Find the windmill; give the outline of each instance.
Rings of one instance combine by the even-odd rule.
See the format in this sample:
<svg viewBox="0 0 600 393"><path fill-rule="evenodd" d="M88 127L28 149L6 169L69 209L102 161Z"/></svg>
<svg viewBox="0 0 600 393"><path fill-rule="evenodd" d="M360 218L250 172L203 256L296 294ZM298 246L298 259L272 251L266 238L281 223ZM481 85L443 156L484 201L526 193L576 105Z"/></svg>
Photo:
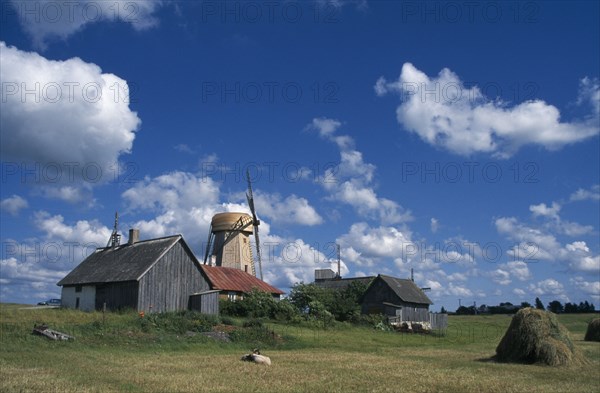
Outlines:
<svg viewBox="0 0 600 393"><path fill-rule="evenodd" d="M212 219L204 258L204 264L208 263L213 264L213 257L215 266L231 267L243 270L253 275L257 275L249 240L249 235L253 233L255 238L259 278L263 280L259 237L258 232L259 221L256 214L254 203L251 181L247 171L248 189L246 195L248 203L252 216L245 213L235 212L228 212L215 214Z"/></svg>

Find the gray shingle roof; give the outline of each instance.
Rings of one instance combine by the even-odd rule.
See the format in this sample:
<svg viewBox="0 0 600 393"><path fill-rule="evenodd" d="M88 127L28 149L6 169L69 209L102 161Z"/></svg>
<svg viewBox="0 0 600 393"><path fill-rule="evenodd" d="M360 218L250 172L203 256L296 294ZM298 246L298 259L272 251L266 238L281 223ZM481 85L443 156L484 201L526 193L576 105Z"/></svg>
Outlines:
<svg viewBox="0 0 600 393"><path fill-rule="evenodd" d="M114 248L99 248L90 255L57 284L58 286L98 283L131 281L138 280L170 249L181 240L186 248L188 248L181 235L176 235L162 238L140 241L132 245L125 244Z"/></svg>
<svg viewBox="0 0 600 393"><path fill-rule="evenodd" d="M401 279L389 276L383 275L378 276L405 302L411 303L430 304L434 304L425 294L422 289L417 286L412 280L408 279Z"/></svg>
<svg viewBox="0 0 600 393"><path fill-rule="evenodd" d="M332 289L337 290L343 290L347 288L352 282L359 282L367 285L374 279L373 275L368 277L361 277L341 279L335 279L315 280L314 284L322 288Z"/></svg>

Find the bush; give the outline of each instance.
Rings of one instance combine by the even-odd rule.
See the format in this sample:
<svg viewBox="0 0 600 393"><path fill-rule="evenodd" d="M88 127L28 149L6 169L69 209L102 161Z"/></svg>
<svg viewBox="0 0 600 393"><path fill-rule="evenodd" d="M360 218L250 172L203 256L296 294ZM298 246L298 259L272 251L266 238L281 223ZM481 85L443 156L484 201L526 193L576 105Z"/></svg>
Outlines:
<svg viewBox="0 0 600 393"><path fill-rule="evenodd" d="M222 324L231 326L235 326L236 325L235 321L232 318L225 316L221 318L221 320Z"/></svg>
<svg viewBox="0 0 600 393"><path fill-rule="evenodd" d="M243 327L248 328L259 328L263 327L263 323L262 320L258 319L252 319L248 320L243 323Z"/></svg>
<svg viewBox="0 0 600 393"><path fill-rule="evenodd" d="M226 300L222 300L220 304L221 314L226 315L239 317L260 318L265 318L276 319L282 321L291 321L298 317L299 313L297 309L287 299L281 300L276 300L268 293L253 290L246 294L243 299L235 301Z"/></svg>
<svg viewBox="0 0 600 393"><path fill-rule="evenodd" d="M151 313L141 318L141 328L145 333L153 330L180 334L190 331L204 332L212 330L212 327L220 322L219 317L214 315L208 315L190 311L183 311L179 312Z"/></svg>

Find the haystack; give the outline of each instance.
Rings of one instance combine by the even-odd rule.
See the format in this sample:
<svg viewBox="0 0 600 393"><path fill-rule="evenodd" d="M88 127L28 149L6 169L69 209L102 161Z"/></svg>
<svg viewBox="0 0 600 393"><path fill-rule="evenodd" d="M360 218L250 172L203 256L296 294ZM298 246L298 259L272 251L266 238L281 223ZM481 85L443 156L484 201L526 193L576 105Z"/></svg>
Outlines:
<svg viewBox="0 0 600 393"><path fill-rule="evenodd" d="M504 362L533 363L538 363L556 366L579 364L584 362L583 358L576 350L569 336L567 329L558 322L556 316L552 313L531 308L523 308L515 315L506 333L496 348L496 360Z"/></svg>
<svg viewBox="0 0 600 393"><path fill-rule="evenodd" d="M589 323L587 329L584 340L587 341L596 341L600 342L600 318L596 318Z"/></svg>

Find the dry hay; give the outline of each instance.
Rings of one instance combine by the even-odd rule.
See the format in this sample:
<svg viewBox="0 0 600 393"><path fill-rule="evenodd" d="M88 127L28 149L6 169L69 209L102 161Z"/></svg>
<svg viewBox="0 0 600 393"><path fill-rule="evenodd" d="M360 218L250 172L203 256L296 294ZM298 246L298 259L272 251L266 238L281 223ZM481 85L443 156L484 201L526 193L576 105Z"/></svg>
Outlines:
<svg viewBox="0 0 600 393"><path fill-rule="evenodd" d="M554 366L560 366L585 363L584 358L576 350L566 328L560 324L553 313L531 308L523 308L513 318L509 327L496 349L496 360L503 362L532 363L539 363Z"/></svg>
<svg viewBox="0 0 600 393"><path fill-rule="evenodd" d="M596 318L589 323L587 329L584 340L587 341L596 341L600 342L600 318Z"/></svg>

